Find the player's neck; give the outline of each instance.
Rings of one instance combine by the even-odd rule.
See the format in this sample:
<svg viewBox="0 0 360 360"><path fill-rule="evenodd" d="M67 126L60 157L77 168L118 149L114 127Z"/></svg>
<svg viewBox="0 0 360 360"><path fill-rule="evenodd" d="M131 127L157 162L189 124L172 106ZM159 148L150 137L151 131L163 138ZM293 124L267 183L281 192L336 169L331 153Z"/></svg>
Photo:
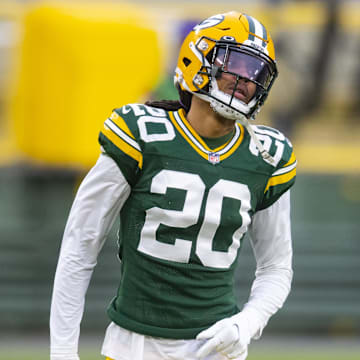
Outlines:
<svg viewBox="0 0 360 360"><path fill-rule="evenodd" d="M195 96L193 96L192 99L191 107L186 117L188 121L196 132L202 137L211 138L220 137L225 135L234 130L235 124L234 120L227 119L220 116L215 113L210 106L209 102L202 100Z"/></svg>

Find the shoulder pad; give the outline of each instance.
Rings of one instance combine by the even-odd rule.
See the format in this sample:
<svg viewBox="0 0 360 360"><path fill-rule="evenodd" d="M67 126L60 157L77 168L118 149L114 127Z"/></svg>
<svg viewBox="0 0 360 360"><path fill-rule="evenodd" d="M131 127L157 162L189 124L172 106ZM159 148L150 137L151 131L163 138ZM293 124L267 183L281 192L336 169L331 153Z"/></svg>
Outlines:
<svg viewBox="0 0 360 360"><path fill-rule="evenodd" d="M273 203L286 191L294 184L296 176L296 169L297 163L291 142L279 131L273 128L265 126L252 126L253 129L256 135L263 145L264 149L273 157L275 163L270 165L273 166L264 190L264 198L260 208L265 208ZM250 149L253 154L257 151L250 144Z"/></svg>
<svg viewBox="0 0 360 360"><path fill-rule="evenodd" d="M252 124L252 128L257 137L262 144L265 150L271 155L274 160L274 164L270 162L265 159L263 160L270 164L276 169L282 166L289 161L292 151L292 145L290 141L285 136L285 135L278 130L267 126L261 125L256 126ZM253 140L251 138L250 143L250 151L255 155L259 155L259 151L256 146Z"/></svg>
<svg viewBox="0 0 360 360"><path fill-rule="evenodd" d="M150 106L147 105L134 103L135 104L129 104L125 105L120 108L113 110L115 111L121 116L130 116L138 118L138 117L146 115L158 117L161 117L166 116L166 111L163 109Z"/></svg>
<svg viewBox="0 0 360 360"><path fill-rule="evenodd" d="M133 162L136 163L137 167L142 168L142 163L143 159L141 146L139 145L138 138L137 118L134 114L129 112L124 114L123 110L127 108L125 106L114 110L109 117L105 120L104 125L100 133L99 140L102 149L118 163L121 169L123 169L128 158L132 159Z"/></svg>

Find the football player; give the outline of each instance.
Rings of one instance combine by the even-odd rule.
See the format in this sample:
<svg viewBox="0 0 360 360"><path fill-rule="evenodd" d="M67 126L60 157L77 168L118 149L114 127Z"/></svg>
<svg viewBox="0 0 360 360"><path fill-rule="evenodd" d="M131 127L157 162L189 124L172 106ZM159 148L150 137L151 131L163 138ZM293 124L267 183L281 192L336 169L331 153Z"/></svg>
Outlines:
<svg viewBox="0 0 360 360"><path fill-rule="evenodd" d="M120 215L119 258L119 288L108 309L110 321L101 353L113 360L205 359L209 360L246 359L250 340L259 338L270 317L282 306L289 292L292 278L292 252L290 228L290 187L295 183L296 161L291 144L282 133L269 127L250 124L267 98L277 74L273 42L266 28L255 18L237 11L210 17L193 28L181 47L175 74L175 83L181 100L150 102L144 104L127 104L115 110L105 122L99 137L102 154L79 188L67 222L55 278L50 319L52 360L77 360L80 323L84 308L85 294L101 248L115 219ZM248 302L238 307L234 293L234 275L244 234L249 231L257 266Z"/></svg>

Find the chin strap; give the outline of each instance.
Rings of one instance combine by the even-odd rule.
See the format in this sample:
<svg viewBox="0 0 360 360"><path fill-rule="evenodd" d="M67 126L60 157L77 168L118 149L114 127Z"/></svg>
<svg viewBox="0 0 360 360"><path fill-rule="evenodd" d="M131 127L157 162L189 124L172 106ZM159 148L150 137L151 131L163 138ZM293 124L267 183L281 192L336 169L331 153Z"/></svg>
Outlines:
<svg viewBox="0 0 360 360"><path fill-rule="evenodd" d="M261 155L264 160L272 165L272 166L276 166L274 158L266 151L253 130L248 120L245 116L241 115L241 119L238 118L238 121L243 125L244 125L253 140Z"/></svg>

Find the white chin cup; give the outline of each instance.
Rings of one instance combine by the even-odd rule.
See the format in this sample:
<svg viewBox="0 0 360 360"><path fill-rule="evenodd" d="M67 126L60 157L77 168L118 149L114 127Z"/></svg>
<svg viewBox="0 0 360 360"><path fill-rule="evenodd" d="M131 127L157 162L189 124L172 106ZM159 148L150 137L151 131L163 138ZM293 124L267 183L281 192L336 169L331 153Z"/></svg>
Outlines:
<svg viewBox="0 0 360 360"><path fill-rule="evenodd" d="M215 99L211 98L210 101L210 105L211 107L216 113L225 118L233 120L237 120L241 121L242 119L246 118L245 115L233 109L229 106L222 103Z"/></svg>
<svg viewBox="0 0 360 360"><path fill-rule="evenodd" d="M247 104L238 99L234 98L231 101L231 95L230 95L219 90L215 80L210 91L210 104L213 110L221 116L229 119L241 121L251 111L252 107L256 104L256 100L254 98Z"/></svg>

